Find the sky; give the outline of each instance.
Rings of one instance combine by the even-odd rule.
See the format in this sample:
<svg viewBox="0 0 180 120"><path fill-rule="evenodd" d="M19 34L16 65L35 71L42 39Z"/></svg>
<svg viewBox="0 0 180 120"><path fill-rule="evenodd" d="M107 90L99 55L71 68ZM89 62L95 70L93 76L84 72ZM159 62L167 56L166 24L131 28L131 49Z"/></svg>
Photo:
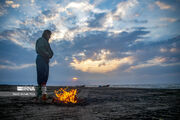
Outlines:
<svg viewBox="0 0 180 120"><path fill-rule="evenodd" d="M104 85L108 84L112 85L133 84L180 84L180 16L179 12L180 4L180 0L12 0L1 0L0 3L0 84L29 85L37 85L37 77L35 60L37 55L35 51L35 44L37 39L41 37L42 33L46 28L52 31L52 35L50 41L50 45L54 53L53 57L50 61L49 77L47 85Z"/></svg>

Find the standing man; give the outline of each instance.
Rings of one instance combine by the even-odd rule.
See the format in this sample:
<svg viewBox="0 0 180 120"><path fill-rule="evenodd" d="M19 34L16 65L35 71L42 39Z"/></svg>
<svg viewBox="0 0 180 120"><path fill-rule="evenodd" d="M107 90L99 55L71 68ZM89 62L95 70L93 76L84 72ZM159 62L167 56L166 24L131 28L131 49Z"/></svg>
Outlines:
<svg viewBox="0 0 180 120"><path fill-rule="evenodd" d="M38 88L37 91L37 99L41 98L42 100L46 100L47 98L47 94L46 90L47 92L46 84L48 79L49 71L49 59L51 59L53 55L53 51L51 49L49 42L49 40L51 36L51 31L49 30L44 30L43 35L42 33L42 37L39 38L36 42L36 47L35 47L37 55L36 60L37 77Z"/></svg>

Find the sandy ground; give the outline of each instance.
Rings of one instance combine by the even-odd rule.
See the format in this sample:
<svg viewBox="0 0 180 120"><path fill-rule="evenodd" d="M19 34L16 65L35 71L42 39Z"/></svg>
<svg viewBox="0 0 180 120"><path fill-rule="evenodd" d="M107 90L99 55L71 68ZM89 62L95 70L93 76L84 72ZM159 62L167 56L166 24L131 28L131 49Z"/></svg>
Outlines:
<svg viewBox="0 0 180 120"><path fill-rule="evenodd" d="M28 119L32 120L36 119L40 119L44 120L49 119L76 120L111 120L138 119L172 120L180 119L180 89L141 89L119 88L94 88L80 87L76 89L79 91L78 95L79 99L85 100L84 104L73 105L51 104L51 102L45 103L35 103L32 97L22 97L14 96L0 97L0 104L1 120L12 119L23 119L21 120ZM48 93L51 98L54 94L53 91L59 87L48 87Z"/></svg>

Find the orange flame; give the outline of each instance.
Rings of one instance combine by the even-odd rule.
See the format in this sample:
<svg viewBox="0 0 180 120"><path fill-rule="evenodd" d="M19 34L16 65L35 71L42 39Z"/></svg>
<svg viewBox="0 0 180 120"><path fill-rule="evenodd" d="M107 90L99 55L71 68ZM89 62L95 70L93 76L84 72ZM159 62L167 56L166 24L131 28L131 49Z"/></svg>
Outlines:
<svg viewBox="0 0 180 120"><path fill-rule="evenodd" d="M55 90L54 92L56 96L56 100L61 101L59 102L70 103L77 103L77 89L72 89L68 91L67 92L67 88L60 88L59 90Z"/></svg>

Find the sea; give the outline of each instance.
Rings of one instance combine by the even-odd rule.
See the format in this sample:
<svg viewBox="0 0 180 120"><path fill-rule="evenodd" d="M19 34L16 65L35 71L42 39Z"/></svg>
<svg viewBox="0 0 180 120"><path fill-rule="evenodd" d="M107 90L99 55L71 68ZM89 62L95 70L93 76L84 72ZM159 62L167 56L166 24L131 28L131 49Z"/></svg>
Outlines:
<svg viewBox="0 0 180 120"><path fill-rule="evenodd" d="M180 89L180 84L125 84L123 85L87 85L84 87L105 87L120 88L140 88L155 89Z"/></svg>

